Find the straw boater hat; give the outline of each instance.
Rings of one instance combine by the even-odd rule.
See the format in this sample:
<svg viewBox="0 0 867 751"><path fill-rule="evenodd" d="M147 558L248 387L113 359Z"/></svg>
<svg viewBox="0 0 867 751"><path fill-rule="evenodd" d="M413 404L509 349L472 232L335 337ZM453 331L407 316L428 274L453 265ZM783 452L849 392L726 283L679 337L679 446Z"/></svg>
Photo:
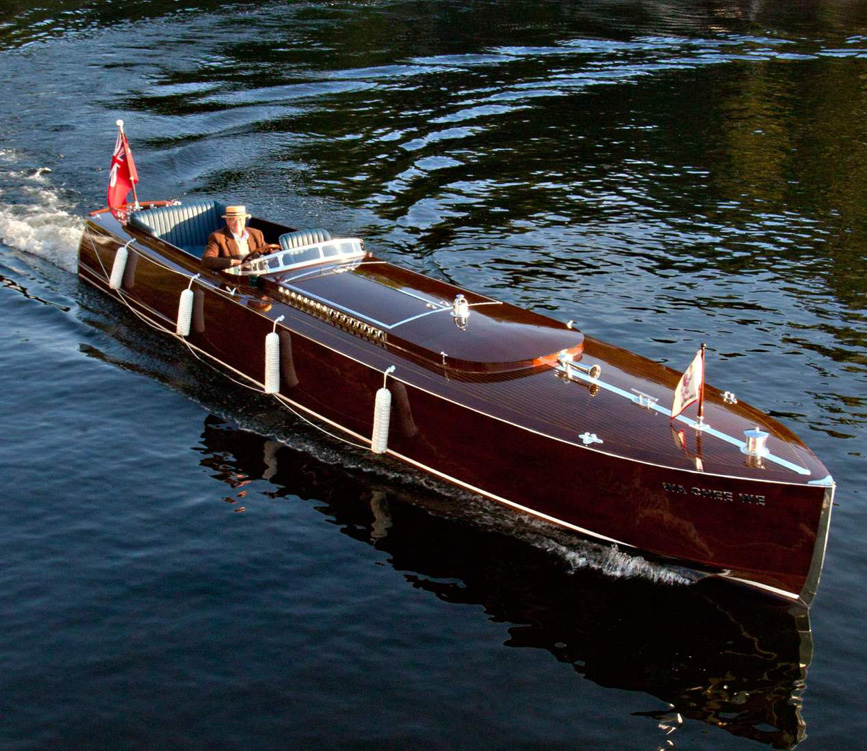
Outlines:
<svg viewBox="0 0 867 751"><path fill-rule="evenodd" d="M251 218L250 214L246 212L246 207L242 205L236 206L227 206L222 217L227 219L234 218Z"/></svg>

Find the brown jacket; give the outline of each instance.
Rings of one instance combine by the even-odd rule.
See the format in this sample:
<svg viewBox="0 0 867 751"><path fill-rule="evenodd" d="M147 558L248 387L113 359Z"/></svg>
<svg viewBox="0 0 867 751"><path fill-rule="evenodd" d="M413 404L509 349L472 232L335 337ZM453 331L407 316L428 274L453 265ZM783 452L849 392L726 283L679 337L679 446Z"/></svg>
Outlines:
<svg viewBox="0 0 867 751"><path fill-rule="evenodd" d="M233 258L240 258L237 245L228 226L210 234L202 259L203 264L207 269L221 270L229 267ZM248 248L251 253L262 248L266 245L262 231L247 226L248 240Z"/></svg>

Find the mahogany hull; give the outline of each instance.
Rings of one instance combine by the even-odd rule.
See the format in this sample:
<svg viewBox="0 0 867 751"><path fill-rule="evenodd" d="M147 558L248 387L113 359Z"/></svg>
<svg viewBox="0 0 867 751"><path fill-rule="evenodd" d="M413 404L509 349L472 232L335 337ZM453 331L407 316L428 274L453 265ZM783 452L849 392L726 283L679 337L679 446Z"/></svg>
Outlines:
<svg viewBox="0 0 867 751"><path fill-rule="evenodd" d="M276 328L281 340L281 399L349 433L362 443L370 443L375 396L388 366L397 367L386 383L393 396L388 454L506 504L590 536L741 581L806 604L813 598L821 571L834 488L824 467L795 436L745 404L732 413L719 395L710 405L709 418L718 422L760 420L806 469L811 480L788 476L784 468L747 466L735 473L726 447L705 447L703 464L671 440L643 442L642 435L668 435L666 423L609 394L595 394L591 384L561 382L550 364L537 364L520 375L461 373L420 361L412 352L342 328L308 310L284 302L266 283L255 286L201 270L198 260L158 239L137 237L112 218L89 222L80 246L79 272L82 279L119 299L151 323L174 335L180 292L193 286L196 299L188 345L261 386L264 382L264 340ZM613 383L628 373L638 383L671 387L679 375L619 349L588 339L583 342L584 354L608 365ZM107 284L117 248L131 239L134 261L118 291ZM576 425L607 437L599 444L583 444Z"/></svg>

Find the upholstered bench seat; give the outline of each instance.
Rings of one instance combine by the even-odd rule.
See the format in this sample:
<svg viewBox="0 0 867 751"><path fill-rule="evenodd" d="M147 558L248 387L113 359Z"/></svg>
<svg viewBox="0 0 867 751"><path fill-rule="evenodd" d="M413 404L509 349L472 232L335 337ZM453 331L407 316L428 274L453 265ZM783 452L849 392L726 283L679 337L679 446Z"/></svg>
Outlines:
<svg viewBox="0 0 867 751"><path fill-rule="evenodd" d="M223 226L222 216L225 210L224 204L216 201L196 200L179 205L152 208L133 213L129 220L129 225L185 250L197 257L202 257L209 235Z"/></svg>
<svg viewBox="0 0 867 751"><path fill-rule="evenodd" d="M309 230L300 230L280 235L279 240L280 245L283 250L290 250L317 243L325 242L332 239L330 232L322 229L313 229Z"/></svg>

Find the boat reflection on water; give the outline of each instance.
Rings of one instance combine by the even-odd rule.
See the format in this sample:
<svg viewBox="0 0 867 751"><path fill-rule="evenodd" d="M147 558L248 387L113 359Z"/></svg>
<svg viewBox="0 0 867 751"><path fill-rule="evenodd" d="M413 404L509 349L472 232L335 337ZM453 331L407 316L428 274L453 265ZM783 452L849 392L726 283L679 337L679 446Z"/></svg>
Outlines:
<svg viewBox="0 0 867 751"><path fill-rule="evenodd" d="M646 713L666 736L663 747L672 747L677 737L672 734L685 719L698 720L776 748L793 748L806 736L800 703L813 648L807 611L769 600L741 587L710 578L688 585L664 585L642 578L613 578L593 569L570 569L563 557L551 554L505 529L498 532L453 517L442 496L418 487L409 492L404 485L329 465L310 455L208 416L202 438L202 463L234 489L250 480L267 480L273 487L265 496L317 499L317 509L335 519L344 533L389 553L389 564L402 573L409 584L448 602L482 605L491 620L507 624L506 646L544 649L600 686L645 692L669 704L669 710Z"/></svg>

